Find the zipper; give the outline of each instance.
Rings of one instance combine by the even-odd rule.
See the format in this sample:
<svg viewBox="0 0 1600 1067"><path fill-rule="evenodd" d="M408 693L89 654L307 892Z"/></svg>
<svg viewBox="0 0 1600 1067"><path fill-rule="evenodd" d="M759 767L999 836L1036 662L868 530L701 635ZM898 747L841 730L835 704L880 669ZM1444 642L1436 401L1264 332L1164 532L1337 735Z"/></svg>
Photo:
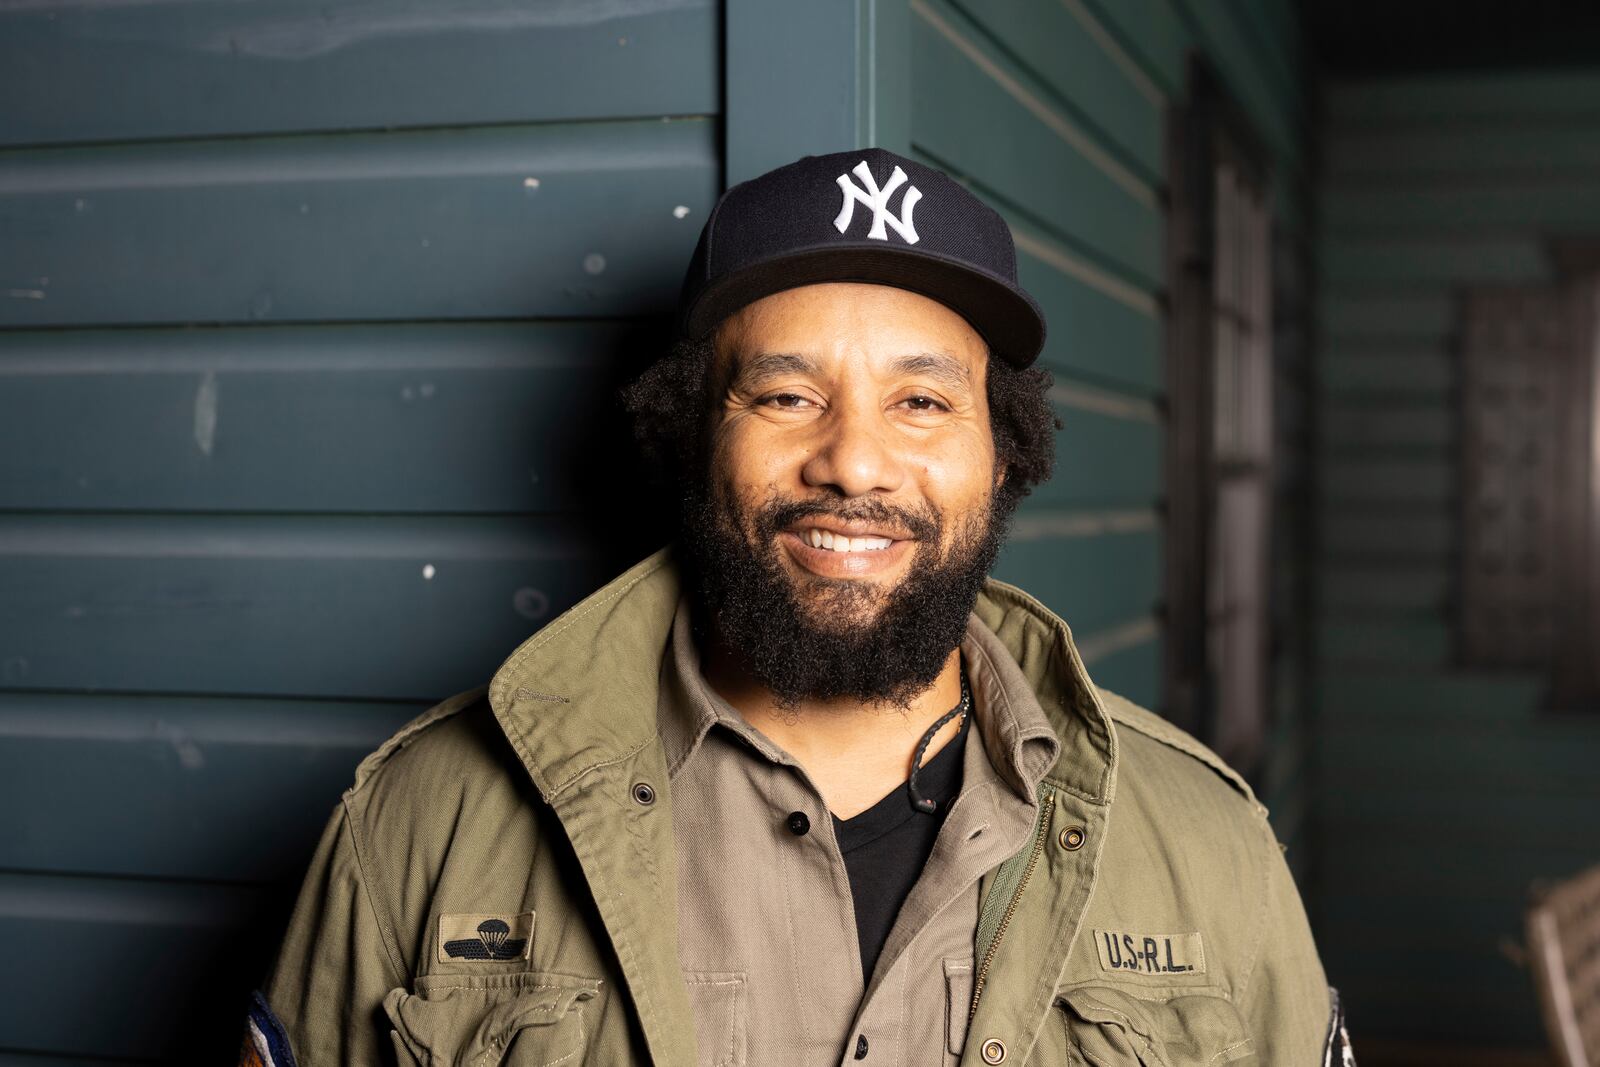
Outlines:
<svg viewBox="0 0 1600 1067"><path fill-rule="evenodd" d="M1053 792L1041 785L1039 793L1039 810L1033 843L1027 852L1019 852L1001 865L980 912L977 943L985 946L980 966L975 974L972 1000L969 1009L968 1024L973 1021L993 960L1041 855L1046 841L1054 797ZM996 911L998 899L1008 899L1003 911ZM1015 885L1007 897L1004 890L1014 879Z"/></svg>

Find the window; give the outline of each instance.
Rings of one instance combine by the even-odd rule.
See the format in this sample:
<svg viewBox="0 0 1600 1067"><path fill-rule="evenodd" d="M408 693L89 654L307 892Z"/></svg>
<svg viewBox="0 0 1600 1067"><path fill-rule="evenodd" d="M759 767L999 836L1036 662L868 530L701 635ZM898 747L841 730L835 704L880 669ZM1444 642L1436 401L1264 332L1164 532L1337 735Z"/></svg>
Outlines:
<svg viewBox="0 0 1600 1067"><path fill-rule="evenodd" d="M1600 709L1600 666L1592 652L1600 633L1600 340L1600 256L1577 254L1575 245L1555 256L1570 267L1568 278L1554 285L1483 287L1466 290L1461 303L1462 385L1460 403L1462 481L1459 656L1469 666L1540 670L1550 677L1549 704L1558 709Z"/></svg>
<svg viewBox="0 0 1600 1067"><path fill-rule="evenodd" d="M1243 773L1251 774L1263 754L1269 699L1271 528L1273 497L1272 228L1264 154L1205 64L1195 61L1188 103L1174 115L1170 147L1173 170L1169 252L1170 311L1168 357L1171 416L1167 470L1168 530L1167 604L1169 628L1166 706L1170 717L1205 740Z"/></svg>

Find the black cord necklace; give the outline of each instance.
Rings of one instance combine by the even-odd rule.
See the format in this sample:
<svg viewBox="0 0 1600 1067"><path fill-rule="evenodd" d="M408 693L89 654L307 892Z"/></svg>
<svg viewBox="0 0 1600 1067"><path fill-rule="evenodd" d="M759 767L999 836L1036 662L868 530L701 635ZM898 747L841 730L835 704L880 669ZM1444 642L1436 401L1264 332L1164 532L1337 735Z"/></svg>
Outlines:
<svg viewBox="0 0 1600 1067"><path fill-rule="evenodd" d="M913 762L907 785L912 807L917 811L930 815L936 813L938 802L922 795L917 787L917 776L922 767L924 756L934 737L941 728L959 715L963 725L970 708L971 700L968 682L964 669L960 672L961 695L959 703L933 723L922 736L915 751Z"/></svg>

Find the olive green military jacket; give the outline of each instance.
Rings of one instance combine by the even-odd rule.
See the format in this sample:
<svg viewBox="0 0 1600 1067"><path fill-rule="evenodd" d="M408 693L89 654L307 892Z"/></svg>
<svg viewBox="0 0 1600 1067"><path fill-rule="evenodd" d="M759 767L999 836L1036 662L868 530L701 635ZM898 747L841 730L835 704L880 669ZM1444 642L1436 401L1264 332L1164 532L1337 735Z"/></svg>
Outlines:
<svg viewBox="0 0 1600 1067"><path fill-rule="evenodd" d="M668 771L657 732L658 676L681 589L667 552L648 558L522 644L487 687L446 701L411 723L362 764L323 836L265 994L303 1067L387 1061L410 1065L741 1064L737 1041L699 1055L677 944L676 864ZM972 980L949 992L951 1020L969 1019L962 1064L1309 1065L1322 1062L1331 1002L1302 906L1270 827L1246 784L1204 747L1151 713L1091 685L1065 624L1019 589L990 581L974 611L1015 657L1062 741L1061 756L1040 787L1040 818L1029 847L985 877ZM739 1018L717 1022L738 1033Z"/></svg>

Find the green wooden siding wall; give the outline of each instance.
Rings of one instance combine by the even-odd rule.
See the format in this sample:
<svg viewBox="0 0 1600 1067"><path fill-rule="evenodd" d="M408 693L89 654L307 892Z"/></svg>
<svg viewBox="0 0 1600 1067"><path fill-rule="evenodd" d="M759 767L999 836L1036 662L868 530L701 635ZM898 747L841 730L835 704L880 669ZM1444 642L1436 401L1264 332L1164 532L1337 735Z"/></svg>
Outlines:
<svg viewBox="0 0 1600 1067"><path fill-rule="evenodd" d="M1369 1037L1475 1045L1540 1046L1541 1033L1529 978L1502 948L1521 941L1521 914L1532 882L1564 876L1600 858L1600 717L1556 717L1538 710L1543 685L1533 676L1465 670L1454 662L1453 636L1458 518L1456 303L1461 286L1482 282L1538 282L1554 276L1542 244L1545 236L1600 230L1600 73L1520 75L1488 74L1340 83L1327 86L1320 224L1319 496L1317 718L1319 861L1315 892L1325 956L1347 994L1354 1028Z"/></svg>
<svg viewBox="0 0 1600 1067"><path fill-rule="evenodd" d="M0 1000L0 1063L158 1059L225 1061L311 845L359 758L427 703L482 682L508 650L645 546L597 518L595 471L635 472L610 395L615 381L654 350L695 237L722 182L720 12L711 2L511 5L189 0L155 5L26 4L0 18L0 390L0 806L0 936L17 954L19 979ZM659 528L625 511L609 521Z"/></svg>
<svg viewBox="0 0 1600 1067"><path fill-rule="evenodd" d="M912 0L911 151L966 181L1007 216L1017 239L1022 279L1050 317L1050 338L1041 362L1056 376L1055 400L1064 428L1058 438L1058 476L1025 504L998 573L1030 589L1069 621L1097 680L1142 702L1158 705L1161 695L1162 502L1165 437L1164 299L1168 108L1184 101L1190 51L1205 53L1249 116L1272 158L1274 208L1285 265L1306 244L1308 107L1301 62L1302 32L1291 4L1212 4L1177 0ZM1280 709L1263 785L1298 869L1305 865L1306 758L1299 617L1288 611L1278 626L1286 653L1275 686ZM1304 475L1306 354L1300 321L1279 323L1280 536L1289 537L1300 523L1293 502ZM1279 579L1287 591L1300 581L1302 568L1285 542Z"/></svg>

